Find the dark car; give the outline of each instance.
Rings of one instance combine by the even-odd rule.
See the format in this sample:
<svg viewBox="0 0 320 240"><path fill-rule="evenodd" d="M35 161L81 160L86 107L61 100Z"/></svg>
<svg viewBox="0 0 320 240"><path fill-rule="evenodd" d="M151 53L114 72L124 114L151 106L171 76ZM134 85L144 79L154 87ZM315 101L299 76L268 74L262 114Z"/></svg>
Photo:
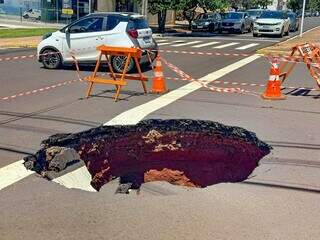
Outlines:
<svg viewBox="0 0 320 240"><path fill-rule="evenodd" d="M297 14L293 12L288 12L288 16L290 21L290 31L294 32L297 31L298 31L300 24L300 18L298 18Z"/></svg>
<svg viewBox="0 0 320 240"><path fill-rule="evenodd" d="M192 31L206 30L212 32L219 30L221 25L221 15L218 13L203 13L199 15L198 15L194 21L192 23L191 27Z"/></svg>
<svg viewBox="0 0 320 240"><path fill-rule="evenodd" d="M229 13L225 13L222 17L222 22L220 32L224 31L233 32L240 32L241 34L245 32L246 31L251 32L253 28L253 21L246 12L227 12Z"/></svg>

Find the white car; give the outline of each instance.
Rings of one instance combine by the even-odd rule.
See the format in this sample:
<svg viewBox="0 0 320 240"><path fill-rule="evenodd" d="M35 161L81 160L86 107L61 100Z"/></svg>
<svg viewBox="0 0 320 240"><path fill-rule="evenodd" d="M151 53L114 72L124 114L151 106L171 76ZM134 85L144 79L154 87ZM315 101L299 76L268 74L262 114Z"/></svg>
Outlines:
<svg viewBox="0 0 320 240"><path fill-rule="evenodd" d="M142 15L133 13L92 13L68 25L60 30L53 33L46 34L38 45L37 49L38 59L42 63L45 68L52 69L58 68L62 65L75 63L71 54L75 56L78 62L86 64L91 64L95 63L99 54L95 47L101 45L105 45L121 47L138 47L144 50L143 55L139 64L146 64L150 63L147 54L147 49L153 62L158 52L158 46L152 36L152 31L144 17ZM111 57L111 62L112 66L117 73L123 70L125 59L120 56ZM129 63L128 71L132 71L135 65L133 60Z"/></svg>
<svg viewBox="0 0 320 240"><path fill-rule="evenodd" d="M283 11L263 11L259 18L254 22L253 32L253 36L256 37L259 35L279 35L277 36L282 37L285 35L289 35L290 27L290 20L287 14L287 12Z"/></svg>
<svg viewBox="0 0 320 240"><path fill-rule="evenodd" d="M26 19L31 18L38 20L41 20L41 10L34 9L30 9L26 11L21 15Z"/></svg>

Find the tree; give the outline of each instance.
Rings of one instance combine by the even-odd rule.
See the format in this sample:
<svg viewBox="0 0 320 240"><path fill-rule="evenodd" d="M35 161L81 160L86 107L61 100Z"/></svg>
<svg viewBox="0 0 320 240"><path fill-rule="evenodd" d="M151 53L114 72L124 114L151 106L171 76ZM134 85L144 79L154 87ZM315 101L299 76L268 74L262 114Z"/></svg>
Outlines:
<svg viewBox="0 0 320 240"><path fill-rule="evenodd" d="M158 26L159 32L164 32L165 30L165 26L166 20L167 10L179 10L183 9L183 8L189 0L148 0L148 9L151 14L158 15ZM137 2L141 5L141 4L143 0L134 0Z"/></svg>
<svg viewBox="0 0 320 240"><path fill-rule="evenodd" d="M309 0L309 6L311 10L316 11L320 11L320 0Z"/></svg>
<svg viewBox="0 0 320 240"><path fill-rule="evenodd" d="M251 2L253 3L250 3L254 6L259 6L263 8L263 9L267 9L267 6L273 3L273 1L271 0L252 0Z"/></svg>
<svg viewBox="0 0 320 240"><path fill-rule="evenodd" d="M288 4L287 2L287 7L295 12L296 12L301 9L302 9L303 1L304 0L289 0Z"/></svg>

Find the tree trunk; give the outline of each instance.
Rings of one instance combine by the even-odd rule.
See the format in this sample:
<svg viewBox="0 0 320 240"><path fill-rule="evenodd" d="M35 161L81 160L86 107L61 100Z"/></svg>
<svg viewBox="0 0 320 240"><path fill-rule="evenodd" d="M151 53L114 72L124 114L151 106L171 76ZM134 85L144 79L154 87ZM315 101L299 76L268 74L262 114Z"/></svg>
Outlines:
<svg viewBox="0 0 320 240"><path fill-rule="evenodd" d="M160 33L164 33L165 31L166 16L167 10L165 9L158 12L158 29Z"/></svg>

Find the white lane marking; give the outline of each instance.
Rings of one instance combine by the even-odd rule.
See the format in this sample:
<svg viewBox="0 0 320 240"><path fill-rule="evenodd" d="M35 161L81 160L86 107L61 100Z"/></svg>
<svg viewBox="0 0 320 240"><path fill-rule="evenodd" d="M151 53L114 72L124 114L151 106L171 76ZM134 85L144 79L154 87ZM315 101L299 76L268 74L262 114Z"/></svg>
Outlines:
<svg viewBox="0 0 320 240"><path fill-rule="evenodd" d="M173 47L178 47L183 46L190 45L202 42L203 41L193 41L189 42L183 43L171 45Z"/></svg>
<svg viewBox="0 0 320 240"><path fill-rule="evenodd" d="M214 45L219 43L221 42L208 42L210 43L205 43L193 46L191 47L194 48L199 48L207 46Z"/></svg>
<svg viewBox="0 0 320 240"><path fill-rule="evenodd" d="M236 50L243 50L256 46L260 44L258 43L253 43L249 44L236 48Z"/></svg>
<svg viewBox="0 0 320 240"><path fill-rule="evenodd" d="M153 112L166 106L191 93L201 88L203 86L197 82L192 82L161 96L153 100L129 110L125 111L103 125L125 125L136 124L143 119L148 115ZM255 54L227 66L221 69L211 73L199 79L201 81L205 80L209 83L214 81L220 78L229 73L234 71L261 57Z"/></svg>
<svg viewBox="0 0 320 240"><path fill-rule="evenodd" d="M20 161L15 162L4 167L0 168L0 190L15 183L28 176L33 174L35 172L27 170L23 164L24 161L22 160L18 160Z"/></svg>
<svg viewBox="0 0 320 240"><path fill-rule="evenodd" d="M155 41L160 43L161 42L167 42L169 40L165 39L159 39L158 41L158 39Z"/></svg>
<svg viewBox="0 0 320 240"><path fill-rule="evenodd" d="M66 187L67 188L72 188L81 189L87 191L96 192L96 191L90 184L91 180L91 176L86 167L87 166L84 166L80 168L52 180L53 181L62 185Z"/></svg>
<svg viewBox="0 0 320 240"><path fill-rule="evenodd" d="M133 125L144 119L147 115L164 107L197 90L203 87L199 82L192 82L172 91L146 103L124 112L102 125ZM0 190L23 179L25 177L33 173L34 172L27 171L22 164L23 160L18 161L18 162L11 164L12 166L8 168L8 166L0 169ZM80 167L76 172L77 177L72 176L74 171L60 177L55 180L54 181L70 188L76 188L88 191L92 191L92 188L90 184L91 178L88 178L88 170L84 167ZM260 57L259 55L255 54L250 56L209 74L199 79L201 81L205 80L209 83L214 81L254 61ZM18 176L14 175L19 171L23 172ZM13 176L15 176L13 180L10 180Z"/></svg>
<svg viewBox="0 0 320 240"><path fill-rule="evenodd" d="M167 45L172 44L172 42L165 42L161 43L158 43L158 46Z"/></svg>
<svg viewBox="0 0 320 240"><path fill-rule="evenodd" d="M214 47L212 48L219 49L220 49L232 46L239 44L238 42L233 42L229 43L221 45Z"/></svg>
<svg viewBox="0 0 320 240"><path fill-rule="evenodd" d="M176 40L178 41L167 42L159 43L158 46L167 45L175 43L183 43L186 41L180 40Z"/></svg>

